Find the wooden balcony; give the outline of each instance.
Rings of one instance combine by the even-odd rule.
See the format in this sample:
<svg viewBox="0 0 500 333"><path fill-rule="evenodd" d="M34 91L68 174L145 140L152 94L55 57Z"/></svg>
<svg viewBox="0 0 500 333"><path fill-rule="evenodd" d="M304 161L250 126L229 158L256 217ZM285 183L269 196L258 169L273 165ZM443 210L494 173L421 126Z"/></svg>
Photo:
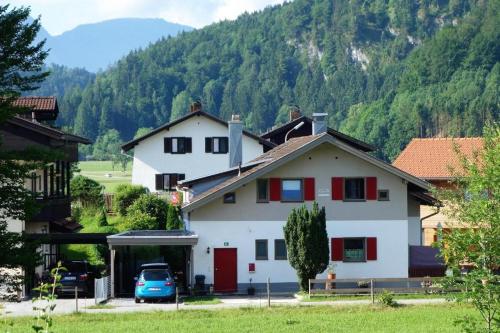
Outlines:
<svg viewBox="0 0 500 333"><path fill-rule="evenodd" d="M39 205L39 209L37 213L29 220L32 222L48 222L63 219L71 216L71 197L66 196L64 197L51 197L36 199L37 204Z"/></svg>

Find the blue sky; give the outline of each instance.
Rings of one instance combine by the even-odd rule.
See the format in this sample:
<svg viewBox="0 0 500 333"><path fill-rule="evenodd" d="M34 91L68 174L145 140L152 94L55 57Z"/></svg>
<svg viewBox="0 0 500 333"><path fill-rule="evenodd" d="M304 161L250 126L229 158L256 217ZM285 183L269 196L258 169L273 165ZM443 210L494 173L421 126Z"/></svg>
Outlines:
<svg viewBox="0 0 500 333"><path fill-rule="evenodd" d="M162 18L168 21L187 25L197 28L225 19L234 19L245 11L250 12L262 9L269 5L283 3L283 0L12 0L7 2L14 6L30 6L33 18L41 14L43 27L52 35L58 35L81 24L98 22L115 18L137 17L144 18Z"/></svg>

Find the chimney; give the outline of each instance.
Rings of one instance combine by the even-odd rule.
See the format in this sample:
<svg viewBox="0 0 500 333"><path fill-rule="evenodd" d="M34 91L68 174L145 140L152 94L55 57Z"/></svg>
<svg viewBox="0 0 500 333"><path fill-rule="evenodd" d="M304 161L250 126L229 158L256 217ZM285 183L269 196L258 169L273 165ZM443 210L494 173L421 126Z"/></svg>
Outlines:
<svg viewBox="0 0 500 333"><path fill-rule="evenodd" d="M289 121L292 121L297 119L301 117L301 111L299 107L297 106L295 106L291 108L289 114Z"/></svg>
<svg viewBox="0 0 500 333"><path fill-rule="evenodd" d="M193 102L190 106L190 112L195 112L202 111L202 103L200 101L197 101Z"/></svg>
<svg viewBox="0 0 500 333"><path fill-rule="evenodd" d="M240 119L239 115L232 115L232 119L228 122L229 138L229 168L235 167L241 165L242 161L242 145L243 125Z"/></svg>
<svg viewBox="0 0 500 333"><path fill-rule="evenodd" d="M313 135L316 135L324 133L327 131L327 113L313 113L312 132Z"/></svg>

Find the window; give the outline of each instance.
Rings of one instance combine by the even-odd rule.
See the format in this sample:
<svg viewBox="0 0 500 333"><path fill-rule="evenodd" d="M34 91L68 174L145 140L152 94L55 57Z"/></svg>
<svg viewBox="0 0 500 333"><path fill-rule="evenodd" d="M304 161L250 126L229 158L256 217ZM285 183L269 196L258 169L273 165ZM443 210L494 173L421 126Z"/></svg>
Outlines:
<svg viewBox="0 0 500 333"><path fill-rule="evenodd" d="M210 153L210 152L214 154L224 154L228 153L228 137L208 137L206 138L205 139L205 152Z"/></svg>
<svg viewBox="0 0 500 333"><path fill-rule="evenodd" d="M363 262L366 260L365 255L365 238L344 238L344 247L343 260L347 262Z"/></svg>
<svg viewBox="0 0 500 333"><path fill-rule="evenodd" d="M255 242L256 256L256 260L268 260L268 243L267 239L265 240L256 240Z"/></svg>
<svg viewBox="0 0 500 333"><path fill-rule="evenodd" d="M166 137L168 138L164 138L164 152L167 153L176 154L180 154L191 153L192 151L192 138L184 137Z"/></svg>
<svg viewBox="0 0 500 333"><path fill-rule="evenodd" d="M363 178L345 178L344 183L344 187L345 195L344 197L346 201L352 201L365 200L365 179Z"/></svg>
<svg viewBox="0 0 500 333"><path fill-rule="evenodd" d="M274 242L275 248L275 260L287 260L287 253L286 244L284 239L275 239L275 244Z"/></svg>
<svg viewBox="0 0 500 333"><path fill-rule="evenodd" d="M269 192L268 179L257 179L257 202L261 202L261 203L270 201L269 200Z"/></svg>
<svg viewBox="0 0 500 333"><path fill-rule="evenodd" d="M389 201L389 190L378 190L378 200L381 201Z"/></svg>
<svg viewBox="0 0 500 333"><path fill-rule="evenodd" d="M233 192L228 193L224 194L223 202L226 203L235 203L236 201L235 193Z"/></svg>
<svg viewBox="0 0 500 333"><path fill-rule="evenodd" d="M293 202L299 202L303 201L303 187L302 180L300 179L283 179L282 182L282 201Z"/></svg>
<svg viewBox="0 0 500 333"><path fill-rule="evenodd" d="M156 190L173 191L175 191L177 186L178 182L185 179L185 174L181 174L174 173L170 174L157 174L156 177L155 185Z"/></svg>

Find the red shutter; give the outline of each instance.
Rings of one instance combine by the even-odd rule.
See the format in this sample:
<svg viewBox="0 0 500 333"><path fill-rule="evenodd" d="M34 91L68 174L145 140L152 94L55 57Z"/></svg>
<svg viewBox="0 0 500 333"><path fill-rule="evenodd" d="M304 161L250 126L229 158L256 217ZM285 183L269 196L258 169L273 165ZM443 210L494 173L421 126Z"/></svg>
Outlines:
<svg viewBox="0 0 500 333"><path fill-rule="evenodd" d="M368 237L366 242L367 244L367 260L377 260L377 238L373 237Z"/></svg>
<svg viewBox="0 0 500 333"><path fill-rule="evenodd" d="M270 187L270 201L281 201L281 179L279 178L271 178L269 179Z"/></svg>
<svg viewBox="0 0 500 333"><path fill-rule="evenodd" d="M307 201L314 201L315 199L315 179L313 178L304 178L304 200Z"/></svg>
<svg viewBox="0 0 500 333"><path fill-rule="evenodd" d="M339 177L333 177L332 180L332 200L343 200L343 188L344 182L343 178Z"/></svg>
<svg viewBox="0 0 500 333"><path fill-rule="evenodd" d="M344 248L343 242L343 238L332 238L331 241L331 255L332 261L342 261L343 259L343 246Z"/></svg>
<svg viewBox="0 0 500 333"><path fill-rule="evenodd" d="M375 177L367 177L366 180L366 199L369 200L377 200L377 178Z"/></svg>

